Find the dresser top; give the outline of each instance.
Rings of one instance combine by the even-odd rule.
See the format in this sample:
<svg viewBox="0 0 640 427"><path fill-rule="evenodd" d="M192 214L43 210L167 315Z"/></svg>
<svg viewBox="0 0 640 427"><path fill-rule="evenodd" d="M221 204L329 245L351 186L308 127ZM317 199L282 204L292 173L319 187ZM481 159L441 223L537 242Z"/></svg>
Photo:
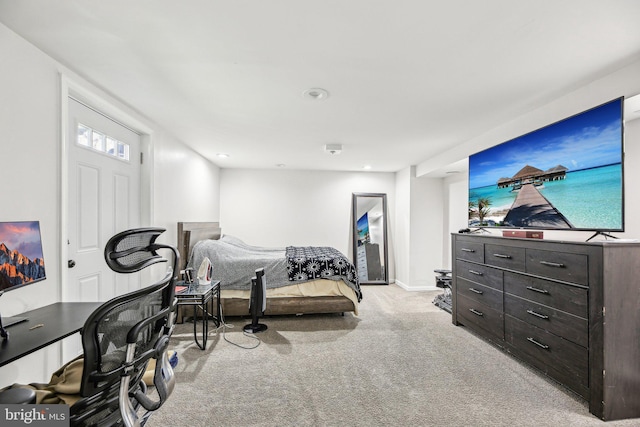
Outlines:
<svg viewBox="0 0 640 427"><path fill-rule="evenodd" d="M591 241L588 242L576 240L565 240L543 239L532 238L512 237L508 237L487 233L450 233L454 236L462 237L472 239L480 238L485 239L491 239L496 241L505 242L515 241L522 242L540 242L562 244L580 245L599 246L640 246L640 239L615 239Z"/></svg>

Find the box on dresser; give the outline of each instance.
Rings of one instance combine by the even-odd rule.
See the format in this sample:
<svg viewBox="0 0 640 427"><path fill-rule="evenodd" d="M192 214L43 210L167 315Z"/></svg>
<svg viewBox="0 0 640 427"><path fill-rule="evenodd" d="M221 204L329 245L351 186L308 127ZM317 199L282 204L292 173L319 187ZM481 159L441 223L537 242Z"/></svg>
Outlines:
<svg viewBox="0 0 640 427"><path fill-rule="evenodd" d="M454 324L462 325L570 389L588 401L590 412L604 420L640 417L640 257L640 242L576 242L502 237L485 235L452 234L452 319Z"/></svg>
<svg viewBox="0 0 640 427"><path fill-rule="evenodd" d="M507 237L528 238L543 239L543 231L523 230L502 230L502 237Z"/></svg>

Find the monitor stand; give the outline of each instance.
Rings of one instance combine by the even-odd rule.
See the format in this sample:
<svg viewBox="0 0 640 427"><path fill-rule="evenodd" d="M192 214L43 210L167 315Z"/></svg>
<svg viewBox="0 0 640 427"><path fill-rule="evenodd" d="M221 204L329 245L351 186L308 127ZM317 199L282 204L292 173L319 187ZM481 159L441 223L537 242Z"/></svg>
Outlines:
<svg viewBox="0 0 640 427"><path fill-rule="evenodd" d="M3 317L1 322L4 327L10 327L10 326L29 320L27 319L29 318L25 317L13 316L15 317Z"/></svg>
<svg viewBox="0 0 640 427"><path fill-rule="evenodd" d="M28 320L26 317L17 317L19 316L12 317L8 317L3 320L0 314L0 337L5 340L8 338L8 333L5 328L22 322ZM4 290L0 290L0 296L4 295Z"/></svg>
<svg viewBox="0 0 640 427"><path fill-rule="evenodd" d="M586 240L586 242L588 242L594 238L600 235L605 237L605 239L608 238L617 239L617 237L607 233L600 231L596 231L591 237Z"/></svg>
<svg viewBox="0 0 640 427"><path fill-rule="evenodd" d="M28 318L24 317L19 317L15 316L17 317L8 317L3 320L0 316L0 337L4 340L8 339L9 335L6 329L5 328L22 322L28 320Z"/></svg>
<svg viewBox="0 0 640 427"><path fill-rule="evenodd" d="M480 226L473 230L470 230L469 232L470 234L479 233L491 233L484 227Z"/></svg>

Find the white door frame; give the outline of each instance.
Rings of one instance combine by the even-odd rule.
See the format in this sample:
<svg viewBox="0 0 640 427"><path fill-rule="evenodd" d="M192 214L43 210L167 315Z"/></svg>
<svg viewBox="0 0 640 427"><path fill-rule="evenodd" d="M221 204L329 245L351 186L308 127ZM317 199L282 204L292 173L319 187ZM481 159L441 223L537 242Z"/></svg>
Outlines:
<svg viewBox="0 0 640 427"><path fill-rule="evenodd" d="M68 97L72 96L88 103L128 127L137 131L141 136L141 151L145 160L141 166L140 186L141 184L140 222L141 226L150 226L153 216L153 168L152 129L140 120L134 117L135 113L103 92L94 88L90 88L67 75L61 72L60 113L60 178L59 187L60 197L59 202L60 220L59 224L60 260L60 274L57 292L58 301L65 301L68 297L65 291L68 278L67 270L68 250L67 238L68 234L68 202L69 198L68 191L69 144L68 119ZM141 280L146 280L146 275L142 271Z"/></svg>

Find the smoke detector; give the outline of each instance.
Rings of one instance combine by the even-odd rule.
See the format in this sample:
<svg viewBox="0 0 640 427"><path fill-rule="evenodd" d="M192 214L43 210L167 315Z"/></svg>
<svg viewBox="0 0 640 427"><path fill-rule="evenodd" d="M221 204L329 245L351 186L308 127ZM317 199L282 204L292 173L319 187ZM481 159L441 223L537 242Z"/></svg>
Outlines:
<svg viewBox="0 0 640 427"><path fill-rule="evenodd" d="M325 152L334 155L340 154L342 150L342 144L325 144L324 147Z"/></svg>

